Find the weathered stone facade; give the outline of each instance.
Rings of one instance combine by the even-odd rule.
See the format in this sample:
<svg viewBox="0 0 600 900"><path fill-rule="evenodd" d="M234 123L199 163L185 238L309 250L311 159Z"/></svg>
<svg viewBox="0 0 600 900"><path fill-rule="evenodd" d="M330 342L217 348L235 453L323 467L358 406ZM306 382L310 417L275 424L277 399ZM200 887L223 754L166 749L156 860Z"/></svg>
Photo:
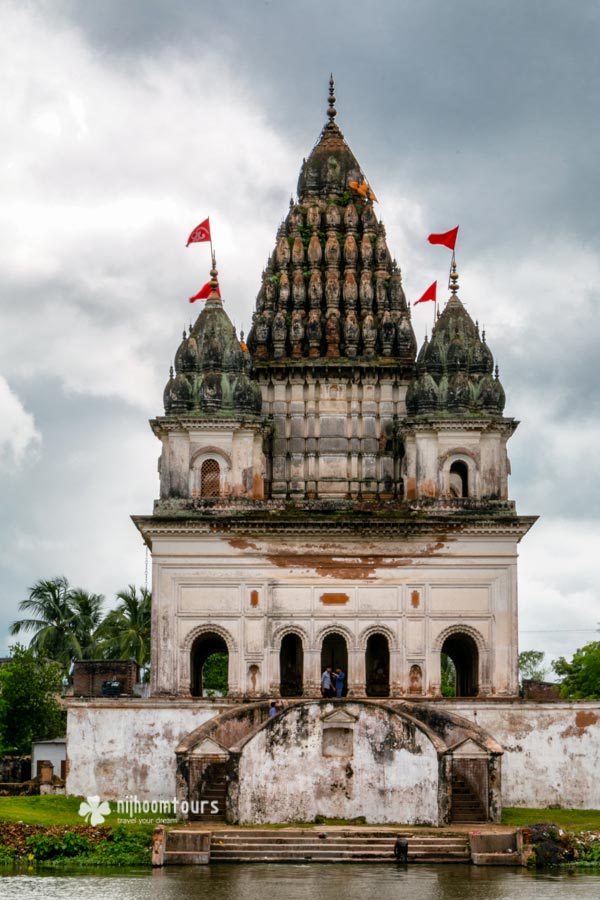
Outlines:
<svg viewBox="0 0 600 900"><path fill-rule="evenodd" d="M600 808L600 703L593 701L539 703L515 700L464 700L422 702L419 707L429 707L434 718L420 732L433 734L436 748L455 745L460 738L450 731L453 716L477 726L482 734L493 735L502 753L501 793L504 806L535 808L557 806L565 808ZM72 701L69 708L67 739L69 763L68 792L79 796L98 795L111 801L135 794L139 799L169 800L187 791L178 774L176 749L184 752L197 745L198 731L232 712L233 706L226 701L154 699L146 700L111 700ZM278 775L279 767L266 760L262 778L276 779L282 796L298 771L307 772L303 757L283 787ZM406 816L420 814L409 791L400 801L399 821L407 821ZM236 734L219 732L218 738L233 747L239 738ZM361 815L372 815L367 795ZM307 804L316 808L312 795ZM360 778L376 777L365 772ZM334 797L326 802L341 802Z"/></svg>
<svg viewBox="0 0 600 900"><path fill-rule="evenodd" d="M69 713L69 792L117 798L130 793L147 799L192 798L220 791L229 822L310 821L317 815L395 822L499 821L502 802L517 806L600 806L597 779L600 715L596 704L529 704L517 699L517 545L536 519L518 515L509 493L507 443L519 423L504 415L505 397L490 347L458 296L458 273L452 264L449 299L419 353L399 270L375 213L375 196L337 126L332 84L327 122L300 174L297 196L279 229L260 287L247 347L237 336L221 300L214 260L211 295L179 347L164 396L164 413L150 424L162 444L159 496L152 514L133 518L153 556L151 699L72 702ZM204 664L217 652L228 657L228 695L209 699L203 681ZM341 667L347 676L344 699L321 698L321 673L326 666ZM442 699L442 660L454 662L457 698ZM279 714L269 718L270 699L279 698Z"/></svg>
<svg viewBox="0 0 600 900"><path fill-rule="evenodd" d="M299 174L298 194L280 228L260 286L248 346L239 340L224 308L213 263L212 292L189 335L184 334L164 396L165 414L151 423L161 441L160 494L152 516L134 518L153 555L153 695L202 696L201 668L209 654L218 650L229 654L229 696L320 696L320 673L327 663L345 669L349 696L440 696L440 654L451 656L458 670L459 695L517 695L517 544L535 519L518 516L509 497L507 442L518 423L503 414L505 399L491 351L458 296L458 276L453 266L450 298L419 355L399 269L388 248L385 230L375 215L374 196L337 124L332 86L326 126Z"/></svg>
<svg viewBox="0 0 600 900"><path fill-rule="evenodd" d="M286 535L271 532L268 520L249 515L243 528L237 524L232 533L215 534L211 520L189 523L157 519L146 525L153 545L155 636L152 677L154 694L190 696L194 642L206 635L217 635L229 654L229 695L253 697L286 695L285 637L295 635L303 658L295 696L319 696L324 642L328 634L340 634L345 642L349 696L440 695L440 654L445 642L455 634L468 635L477 650L477 693L513 696L517 694L516 524L512 519L483 522L479 534L471 523L469 533L440 515L425 524L391 520L375 523L349 511L341 524L329 526L327 515L314 513L312 524L278 516L278 526ZM368 654L370 637L382 634L390 651L382 682L378 683Z"/></svg>

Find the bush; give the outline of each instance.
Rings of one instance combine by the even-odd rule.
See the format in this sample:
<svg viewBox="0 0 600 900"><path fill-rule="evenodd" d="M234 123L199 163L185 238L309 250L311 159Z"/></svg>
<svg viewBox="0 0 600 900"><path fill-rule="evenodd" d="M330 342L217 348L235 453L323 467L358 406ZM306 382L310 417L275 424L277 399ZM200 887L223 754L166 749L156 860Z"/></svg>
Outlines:
<svg viewBox="0 0 600 900"><path fill-rule="evenodd" d="M92 845L89 839L74 832L67 832L62 835L48 835L40 834L31 836L25 841L30 852L36 860L41 861L55 859L61 857L73 857L89 853L92 849Z"/></svg>
<svg viewBox="0 0 600 900"><path fill-rule="evenodd" d="M114 865L145 865L149 863L151 858L152 828L128 829L123 826L116 826L110 839L97 845L94 852L92 861L97 864Z"/></svg>
<svg viewBox="0 0 600 900"><path fill-rule="evenodd" d="M12 849L0 843L0 865L6 865L14 862L16 854L14 849Z"/></svg>

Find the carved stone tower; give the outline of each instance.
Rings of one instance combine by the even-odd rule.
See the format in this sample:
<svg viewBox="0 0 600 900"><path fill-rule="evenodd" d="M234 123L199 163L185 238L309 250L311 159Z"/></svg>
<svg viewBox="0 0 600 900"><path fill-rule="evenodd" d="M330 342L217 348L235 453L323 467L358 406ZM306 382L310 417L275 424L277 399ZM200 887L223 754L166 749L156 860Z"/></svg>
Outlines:
<svg viewBox="0 0 600 900"><path fill-rule="evenodd" d="M451 296L416 360L416 343L399 270L389 251L384 227L375 214L375 196L336 123L334 90L331 82L327 123L300 173L297 196L279 228L258 294L247 350L240 342L221 302L213 266L213 290L189 335L184 335L165 394L165 414L151 423L161 441L160 494L152 515L134 518L153 555L152 691L157 695L203 696L202 667L215 651L229 655L229 696L319 697L321 670L328 664L345 669L349 697L437 697L442 690L441 661L447 657L454 663L458 696L517 695L517 544L535 520L518 516L508 493L507 441L518 424L504 415L505 396L486 341L458 296L458 274L452 270Z"/></svg>
<svg viewBox="0 0 600 900"><path fill-rule="evenodd" d="M254 372L261 386L264 412L274 425L267 477L271 497L302 499L331 498L398 498L402 492L397 422L404 411L404 394L416 355L416 342L398 268L389 251L383 224L376 219L371 192L360 167L336 123L335 99L331 82L327 122L314 149L303 163L298 183L298 197L278 231L276 245L263 275L248 343L254 357Z"/></svg>

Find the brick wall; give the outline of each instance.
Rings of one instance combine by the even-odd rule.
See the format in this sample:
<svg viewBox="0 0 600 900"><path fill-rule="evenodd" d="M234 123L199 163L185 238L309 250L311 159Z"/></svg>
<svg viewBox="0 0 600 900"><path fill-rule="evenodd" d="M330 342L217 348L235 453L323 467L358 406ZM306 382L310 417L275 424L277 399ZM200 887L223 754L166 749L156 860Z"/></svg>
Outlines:
<svg viewBox="0 0 600 900"><path fill-rule="evenodd" d="M120 694L133 694L133 687L139 678L139 668L136 662L132 660L79 660L74 663L73 684L73 692L75 697L98 697L103 696L103 686L105 682L118 681L120 686Z"/></svg>
<svg viewBox="0 0 600 900"><path fill-rule="evenodd" d="M537 701L552 701L560 699L560 687L557 683L523 680L523 693L525 699Z"/></svg>

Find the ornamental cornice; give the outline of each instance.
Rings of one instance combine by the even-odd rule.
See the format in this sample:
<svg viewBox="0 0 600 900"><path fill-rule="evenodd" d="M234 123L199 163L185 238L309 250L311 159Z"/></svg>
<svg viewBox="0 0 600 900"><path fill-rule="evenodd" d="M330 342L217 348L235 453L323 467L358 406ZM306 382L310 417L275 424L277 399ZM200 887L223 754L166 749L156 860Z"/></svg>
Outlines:
<svg viewBox="0 0 600 900"><path fill-rule="evenodd" d="M413 372L413 363L404 363L396 358L376 357L371 359L336 357L338 358L321 357L317 358L304 358L298 359L288 358L264 360L253 358L253 371L256 376L274 373L282 373L285 377L289 373L320 371L330 372L337 370L344 372L347 377L351 377L354 371L358 373L362 372L379 370L399 376L406 372Z"/></svg>
<svg viewBox="0 0 600 900"><path fill-rule="evenodd" d="M427 418L422 417L416 418L406 418L402 420L401 427L404 432L427 432L452 431L456 432L465 431L489 432L500 431L508 436L512 435L520 423L515 418L498 418L494 419L484 418L463 418L450 419L432 416Z"/></svg>
<svg viewBox="0 0 600 900"><path fill-rule="evenodd" d="M150 516L132 516L133 521L148 544L154 537L179 536L226 535L289 538L296 537L326 537L329 541L333 535L363 538L367 537L388 539L423 538L429 535L442 536L449 534L471 536L512 536L520 540L538 519L534 516L518 516L499 519L491 516L463 516L459 517L441 516L434 518L428 516L419 520L381 521L358 519L351 522L336 522L331 520L309 521L300 521L287 518L274 521L228 518L212 518L189 517L173 519Z"/></svg>
<svg viewBox="0 0 600 900"><path fill-rule="evenodd" d="M203 431L214 432L220 429L227 431L234 431L242 427L256 431L262 431L265 427L264 419L254 416L241 416L237 418L225 418L221 419L216 417L209 420L197 418L193 416L177 416L162 416L149 420L153 433L159 437L164 433L177 432Z"/></svg>

